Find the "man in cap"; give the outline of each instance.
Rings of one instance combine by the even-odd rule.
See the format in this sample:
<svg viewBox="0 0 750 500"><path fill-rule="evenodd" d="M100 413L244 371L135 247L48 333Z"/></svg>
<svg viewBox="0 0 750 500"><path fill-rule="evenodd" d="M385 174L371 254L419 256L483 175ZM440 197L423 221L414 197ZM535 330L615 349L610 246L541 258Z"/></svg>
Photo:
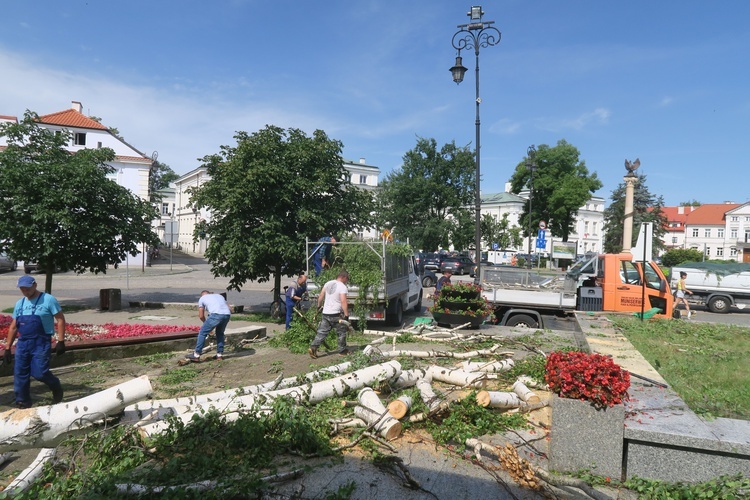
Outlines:
<svg viewBox="0 0 750 500"><path fill-rule="evenodd" d="M37 283L31 275L23 275L18 280L17 285L24 297L15 304L3 359L7 364L12 363L11 350L14 340L18 337L15 354L14 377L14 387L16 403L19 408L30 408L32 404L30 392L30 376L46 384L52 390L52 400L55 405L63 400L63 390L59 379L52 374L49 368L51 353L51 338L56 335L55 353L62 355L65 351L65 318L57 299L51 295L37 290Z"/></svg>

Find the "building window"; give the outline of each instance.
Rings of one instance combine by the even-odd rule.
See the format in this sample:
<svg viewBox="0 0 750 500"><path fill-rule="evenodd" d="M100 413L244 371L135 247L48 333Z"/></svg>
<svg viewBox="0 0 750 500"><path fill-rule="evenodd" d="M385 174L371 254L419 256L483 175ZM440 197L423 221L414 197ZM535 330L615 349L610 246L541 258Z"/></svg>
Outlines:
<svg viewBox="0 0 750 500"><path fill-rule="evenodd" d="M674 236L672 238L672 245L677 244L678 240L677 242L678 238Z"/></svg>
<svg viewBox="0 0 750 500"><path fill-rule="evenodd" d="M704 237L706 238L710 238L711 236L711 230L712 229L708 228L704 230Z"/></svg>
<svg viewBox="0 0 750 500"><path fill-rule="evenodd" d="M597 222L593 221L595 222L592 222L592 232L595 236L597 233Z"/></svg>
<svg viewBox="0 0 750 500"><path fill-rule="evenodd" d="M692 231L692 237L698 237L699 231L697 228L694 228Z"/></svg>
<svg viewBox="0 0 750 500"><path fill-rule="evenodd" d="M750 216L746 216L745 218L745 222L750 222Z"/></svg>
<svg viewBox="0 0 750 500"><path fill-rule="evenodd" d="M74 136L74 145L81 146L85 146L86 144L86 133L75 133Z"/></svg>
<svg viewBox="0 0 750 500"><path fill-rule="evenodd" d="M710 257L711 253L711 247L705 247L704 252L706 257Z"/></svg>
<svg viewBox="0 0 750 500"><path fill-rule="evenodd" d="M102 143L103 142L99 141L97 143L97 148L101 148L102 147Z"/></svg>
<svg viewBox="0 0 750 500"><path fill-rule="evenodd" d="M719 228L717 231L717 237L720 238L724 238L725 233L725 229L723 228Z"/></svg>
<svg viewBox="0 0 750 500"><path fill-rule="evenodd" d="M367 175L362 175L362 173L359 177L359 184L367 184Z"/></svg>
<svg viewBox="0 0 750 500"><path fill-rule="evenodd" d="M730 221L733 222L737 222L739 221L739 217L737 216L731 216Z"/></svg>
<svg viewBox="0 0 750 500"><path fill-rule="evenodd" d="M724 255L724 248L722 247L718 247L716 251L716 256L719 257L723 257Z"/></svg>
<svg viewBox="0 0 750 500"><path fill-rule="evenodd" d="M737 256L738 252L736 247L731 247L730 250L730 256L735 257Z"/></svg>
<svg viewBox="0 0 750 500"><path fill-rule="evenodd" d="M164 215L169 215L169 204L167 203L162 203L162 207L161 214Z"/></svg>
<svg viewBox="0 0 750 500"><path fill-rule="evenodd" d="M738 230L736 229L731 229L730 232L730 239L736 239L738 236Z"/></svg>
<svg viewBox="0 0 750 500"><path fill-rule="evenodd" d="M586 221L584 223L584 233L588 233L589 231L589 223L590 222Z"/></svg>

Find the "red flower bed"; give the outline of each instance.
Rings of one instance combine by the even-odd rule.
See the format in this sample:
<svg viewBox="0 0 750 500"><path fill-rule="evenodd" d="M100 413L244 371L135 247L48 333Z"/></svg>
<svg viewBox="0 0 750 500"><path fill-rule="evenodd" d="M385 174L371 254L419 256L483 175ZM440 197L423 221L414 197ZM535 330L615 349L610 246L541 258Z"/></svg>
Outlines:
<svg viewBox="0 0 750 500"><path fill-rule="evenodd" d="M563 398L578 399L589 401L597 408L611 407L622 402L627 396L627 391L630 385L630 373L622 369L608 357L598 354L591 354L580 352L561 352L557 351L550 354L547 360L545 378L551 390Z"/></svg>
<svg viewBox="0 0 750 500"><path fill-rule="evenodd" d="M164 333L187 331L199 332L200 326L159 325L137 324L121 324L107 323L102 325L66 323L66 343L73 343L88 340L141 337ZM13 317L9 315L0 315L0 340L4 346L8 333L8 329Z"/></svg>

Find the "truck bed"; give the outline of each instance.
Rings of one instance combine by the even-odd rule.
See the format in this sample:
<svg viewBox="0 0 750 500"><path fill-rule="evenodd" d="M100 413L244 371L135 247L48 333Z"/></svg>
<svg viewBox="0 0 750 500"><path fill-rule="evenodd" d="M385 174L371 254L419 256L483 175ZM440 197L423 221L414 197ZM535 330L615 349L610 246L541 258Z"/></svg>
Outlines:
<svg viewBox="0 0 750 500"><path fill-rule="evenodd" d="M483 296L492 303L497 305L536 307L550 309L560 309L575 310L577 303L577 293L575 287L570 285L562 274L541 274L537 271L514 267L482 268L482 280Z"/></svg>

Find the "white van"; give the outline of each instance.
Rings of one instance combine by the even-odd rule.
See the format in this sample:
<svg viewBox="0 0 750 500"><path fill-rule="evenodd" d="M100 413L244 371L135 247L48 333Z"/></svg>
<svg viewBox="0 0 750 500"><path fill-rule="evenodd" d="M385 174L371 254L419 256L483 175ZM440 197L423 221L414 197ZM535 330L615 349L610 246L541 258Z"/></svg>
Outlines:
<svg viewBox="0 0 750 500"><path fill-rule="evenodd" d="M502 264L510 265L513 257L518 252L515 250L504 249L506 250L500 250L488 251L488 255L487 260L497 265Z"/></svg>

